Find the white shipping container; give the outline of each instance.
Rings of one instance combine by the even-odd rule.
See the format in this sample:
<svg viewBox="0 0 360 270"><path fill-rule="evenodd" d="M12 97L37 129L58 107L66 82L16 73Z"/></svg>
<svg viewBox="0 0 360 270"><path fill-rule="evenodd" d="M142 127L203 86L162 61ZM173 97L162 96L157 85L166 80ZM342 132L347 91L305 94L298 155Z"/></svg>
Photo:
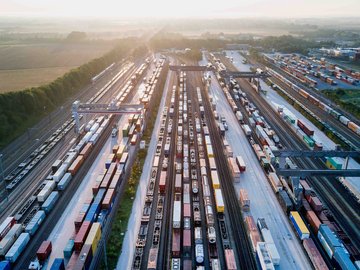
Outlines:
<svg viewBox="0 0 360 270"><path fill-rule="evenodd" d="M244 131L246 136L250 136L251 134L251 130L249 126L247 125L243 125L242 127Z"/></svg>
<svg viewBox="0 0 360 270"><path fill-rule="evenodd" d="M0 256L5 256L5 255L15 241L22 231L22 224L14 224L13 226L1 241L0 244Z"/></svg>
<svg viewBox="0 0 360 270"><path fill-rule="evenodd" d="M174 201L173 216L173 228L180 228L181 224L181 201Z"/></svg>
<svg viewBox="0 0 360 270"><path fill-rule="evenodd" d="M37 196L38 201L40 202L44 202L48 196L54 189L56 185L56 181L48 181L41 191L39 193Z"/></svg>
<svg viewBox="0 0 360 270"><path fill-rule="evenodd" d="M57 170L53 176L53 180L56 182L59 182L63 176L66 172L69 166L69 164L67 163L63 163L65 164L62 164L58 170Z"/></svg>

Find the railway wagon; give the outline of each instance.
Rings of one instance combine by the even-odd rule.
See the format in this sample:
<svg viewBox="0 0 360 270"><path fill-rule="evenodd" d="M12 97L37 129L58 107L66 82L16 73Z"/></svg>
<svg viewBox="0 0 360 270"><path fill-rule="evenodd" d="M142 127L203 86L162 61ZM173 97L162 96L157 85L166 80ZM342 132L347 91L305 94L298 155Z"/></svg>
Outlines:
<svg viewBox="0 0 360 270"><path fill-rule="evenodd" d="M149 253L149 257L148 261L147 270L156 270L157 260L159 248L155 247L157 248L151 248Z"/></svg>
<svg viewBox="0 0 360 270"><path fill-rule="evenodd" d="M249 199L247 191L244 189L240 189L240 202L242 210L246 212L250 210L250 199Z"/></svg>
<svg viewBox="0 0 360 270"><path fill-rule="evenodd" d="M315 244L311 238L309 238L303 240L303 245L305 250L309 257L311 262L316 270L328 270L328 268L325 262Z"/></svg>
<svg viewBox="0 0 360 270"><path fill-rule="evenodd" d="M239 167L240 171L240 172L244 172L246 169L246 165L243 158L241 157L243 156L237 156L236 158L236 162Z"/></svg>
<svg viewBox="0 0 360 270"><path fill-rule="evenodd" d="M30 240L30 234L25 232L26 233L21 233L20 235L15 242L11 247L7 253L6 252L5 259L8 261L12 263L14 263L18 258L23 251Z"/></svg>
<svg viewBox="0 0 360 270"><path fill-rule="evenodd" d="M181 226L181 201L174 201L173 216L173 222L172 222L174 230L175 229L179 229Z"/></svg>
<svg viewBox="0 0 360 270"><path fill-rule="evenodd" d="M128 158L128 154L129 156L128 152L123 152L122 156L119 162L119 164L123 164L126 165Z"/></svg>
<svg viewBox="0 0 360 270"><path fill-rule="evenodd" d="M191 251L192 242L191 235L191 230L184 229L183 232L183 252L188 253L192 252Z"/></svg>
<svg viewBox="0 0 360 270"><path fill-rule="evenodd" d="M271 171L268 175L268 177L270 181L271 186L276 194L277 193L283 188L281 183L276 173L272 172Z"/></svg>
<svg viewBox="0 0 360 270"><path fill-rule="evenodd" d="M160 193L164 193L165 192L166 184L167 172L165 171L161 171L159 183L159 187Z"/></svg>
<svg viewBox="0 0 360 270"><path fill-rule="evenodd" d="M1 241L11 228L15 223L16 222L14 217L7 217L0 226L0 241Z"/></svg>
<svg viewBox="0 0 360 270"><path fill-rule="evenodd" d="M70 166L68 170L71 174L73 176L75 175L81 166L84 160L84 157L81 155L77 156L76 158Z"/></svg>
<svg viewBox="0 0 360 270"><path fill-rule="evenodd" d="M175 192L180 193L182 188L182 175L180 174L176 174L175 179Z"/></svg>
<svg viewBox="0 0 360 270"><path fill-rule="evenodd" d="M211 176L213 189L219 189L220 187L219 176L217 172L217 170L212 170L211 172Z"/></svg>
<svg viewBox="0 0 360 270"><path fill-rule="evenodd" d="M45 211L46 214L48 214L52 209L55 205L59 197L59 192L57 191L53 191L48 197L45 202L41 205L41 209Z"/></svg>
<svg viewBox="0 0 360 270"><path fill-rule="evenodd" d="M301 240L306 239L304 238L309 238L310 234L310 233L300 215L297 211L291 211L289 216L292 223L295 229Z"/></svg>
<svg viewBox="0 0 360 270"><path fill-rule="evenodd" d="M64 175L58 183L57 185L57 189L60 190L65 190L66 188L70 182L72 178L72 175L69 173L65 173Z"/></svg>
<svg viewBox="0 0 360 270"><path fill-rule="evenodd" d="M252 216L246 216L245 218L245 222L250 240L252 245L252 248L254 252L256 251L257 243L260 242L261 242L261 238L255 222Z"/></svg>
<svg viewBox="0 0 360 270"><path fill-rule="evenodd" d="M280 190L278 194L279 196L279 202L283 210L288 214L293 208L293 204L289 196L286 191L282 190Z"/></svg>
<svg viewBox="0 0 360 270"><path fill-rule="evenodd" d="M304 123L299 119L297 121L297 126L300 127L300 128L305 134L309 136L313 136L314 134L314 130L311 129Z"/></svg>
<svg viewBox="0 0 360 270"><path fill-rule="evenodd" d="M22 231L22 224L14 224L8 232L1 241L0 244L0 256L4 256L16 240L21 233Z"/></svg>
<svg viewBox="0 0 360 270"><path fill-rule="evenodd" d="M258 242L257 244L256 251L258 260L259 258L260 265L262 270L275 270L270 254L267 248L267 246L265 242Z"/></svg>
<svg viewBox="0 0 360 270"><path fill-rule="evenodd" d="M236 270L237 268L235 260L234 251L231 249L225 249L225 259L226 265L228 270Z"/></svg>
<svg viewBox="0 0 360 270"><path fill-rule="evenodd" d="M48 257L50 254L52 250L52 245L51 241L43 241L36 253L37 257L40 262L44 262Z"/></svg>
<svg viewBox="0 0 360 270"><path fill-rule="evenodd" d="M320 219L319 219L315 213L316 212L309 210L311 211L306 211L306 218L316 235L320 227L321 223Z"/></svg>
<svg viewBox="0 0 360 270"><path fill-rule="evenodd" d="M224 203L222 193L220 189L216 189L214 190L215 192L215 196L216 208L218 213L223 213L224 211Z"/></svg>
<svg viewBox="0 0 360 270"><path fill-rule="evenodd" d="M29 235L34 235L42 223L46 216L45 211L41 210L39 210L33 217L30 221L25 228L25 232L31 234Z"/></svg>
<svg viewBox="0 0 360 270"><path fill-rule="evenodd" d="M322 224L320 227L317 235L320 242L322 246L326 252L329 257L332 258L334 254L336 246L337 247L341 247L341 244L339 240L333 232L329 227L328 225Z"/></svg>
<svg viewBox="0 0 360 270"><path fill-rule="evenodd" d="M96 222L94 222L91 226L91 228L89 232L85 242L84 245L90 245L92 250L92 252L94 255L98 247L99 242L101 238L101 227L100 223Z"/></svg>
<svg viewBox="0 0 360 270"><path fill-rule="evenodd" d="M197 264L202 264L204 261L204 248L203 244L196 244L195 247L195 255Z"/></svg>
<svg viewBox="0 0 360 270"><path fill-rule="evenodd" d="M228 158L228 162L229 164L230 170L234 179L235 184L236 183L240 182L240 170L236 162L236 160L237 159L229 157L231 158Z"/></svg>
<svg viewBox="0 0 360 270"><path fill-rule="evenodd" d="M180 231L176 231L174 230L172 234L172 255L173 257L177 257L180 256Z"/></svg>

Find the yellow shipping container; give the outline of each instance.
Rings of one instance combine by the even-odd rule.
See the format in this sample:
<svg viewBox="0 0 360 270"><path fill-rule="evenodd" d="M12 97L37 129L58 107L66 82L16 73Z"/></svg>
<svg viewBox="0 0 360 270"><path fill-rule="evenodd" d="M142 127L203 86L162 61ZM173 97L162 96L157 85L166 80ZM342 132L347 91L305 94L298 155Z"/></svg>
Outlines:
<svg viewBox="0 0 360 270"><path fill-rule="evenodd" d="M125 149L125 145L121 145L123 144L119 145L118 149L116 153L116 155L117 159L118 159L120 160L123 153Z"/></svg>
<svg viewBox="0 0 360 270"><path fill-rule="evenodd" d="M99 242L101 237L101 228L100 223L96 223L98 222L94 223L93 223L90 230L85 242L85 245L91 245L93 254L95 254Z"/></svg>

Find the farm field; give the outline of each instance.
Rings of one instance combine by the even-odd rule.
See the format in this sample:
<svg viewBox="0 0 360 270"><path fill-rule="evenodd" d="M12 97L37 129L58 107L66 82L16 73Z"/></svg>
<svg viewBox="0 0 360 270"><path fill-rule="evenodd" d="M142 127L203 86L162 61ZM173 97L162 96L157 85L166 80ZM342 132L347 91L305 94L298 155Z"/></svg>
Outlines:
<svg viewBox="0 0 360 270"><path fill-rule="evenodd" d="M0 45L0 93L22 90L26 88L42 85L50 82L59 77L68 71L85 63L92 59L102 56L113 47L111 42L101 43L91 43L88 42L84 43L71 44L67 43L56 43L42 44Z"/></svg>

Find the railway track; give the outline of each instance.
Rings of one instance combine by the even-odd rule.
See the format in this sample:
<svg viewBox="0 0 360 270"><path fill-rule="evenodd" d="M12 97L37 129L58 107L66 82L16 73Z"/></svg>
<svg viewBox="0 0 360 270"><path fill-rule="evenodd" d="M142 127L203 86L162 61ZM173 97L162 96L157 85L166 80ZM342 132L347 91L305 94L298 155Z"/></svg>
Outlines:
<svg viewBox="0 0 360 270"><path fill-rule="evenodd" d="M224 192L224 197L231 229L233 241L238 259L237 263L240 267L240 269L258 269L253 254L250 242L248 238L238 199L232 183L232 176L229 169L228 164L223 152L222 144L218 128L213 115L207 91L203 91L205 114L208 120L209 131L213 140L214 152L216 158L222 189ZM201 78L197 77L196 79L200 86L201 82Z"/></svg>
<svg viewBox="0 0 360 270"><path fill-rule="evenodd" d="M359 209L359 205L349 193L345 189L337 179L333 177L313 177L308 179L324 202L332 212L335 219L346 233L350 235L355 246L359 249L360 241L360 231L357 225L360 221L357 209ZM259 94L254 91L247 81L239 79L239 83L242 88L251 99L254 104L260 109L267 122L271 123L274 130L278 135L286 148L296 150L309 150L301 140L274 111L271 107ZM315 169L326 168L322 160L306 158L304 159L296 159L297 163L303 168L311 168Z"/></svg>

